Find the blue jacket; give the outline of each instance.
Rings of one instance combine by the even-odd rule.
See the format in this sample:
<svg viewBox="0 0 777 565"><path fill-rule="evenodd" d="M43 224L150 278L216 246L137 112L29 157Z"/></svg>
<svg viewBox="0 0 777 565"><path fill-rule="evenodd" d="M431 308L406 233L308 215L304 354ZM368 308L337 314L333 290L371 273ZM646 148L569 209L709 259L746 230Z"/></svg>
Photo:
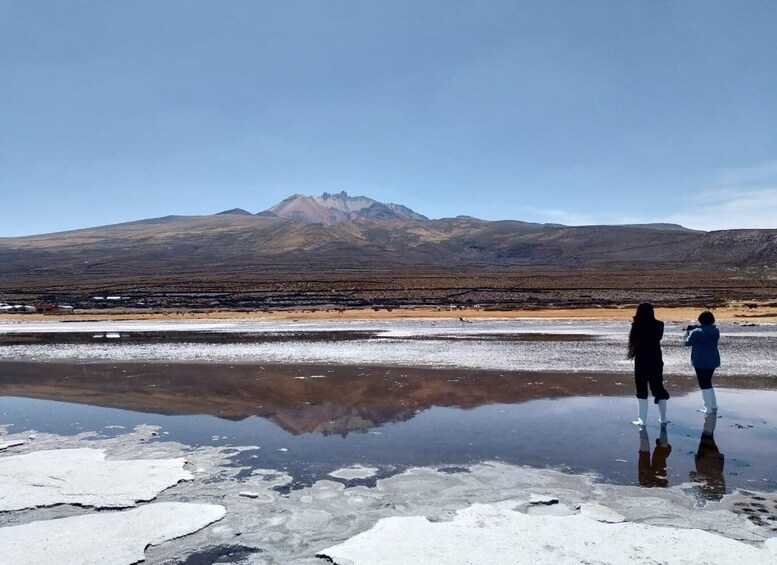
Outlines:
<svg viewBox="0 0 777 565"><path fill-rule="evenodd" d="M716 325L712 324L698 326L690 331L686 330L683 337L684 345L692 347L691 359L691 363L694 368L714 369L720 366L720 356L718 348L718 344L720 337L720 332Z"/></svg>

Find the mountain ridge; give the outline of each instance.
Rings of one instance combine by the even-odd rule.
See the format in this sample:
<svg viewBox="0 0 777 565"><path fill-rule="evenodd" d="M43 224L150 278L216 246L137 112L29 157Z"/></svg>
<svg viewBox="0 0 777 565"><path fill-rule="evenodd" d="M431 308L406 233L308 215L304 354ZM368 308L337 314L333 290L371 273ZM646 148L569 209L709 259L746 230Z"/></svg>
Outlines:
<svg viewBox="0 0 777 565"><path fill-rule="evenodd" d="M309 224L331 225L360 218L385 219L428 220L425 216L417 213L405 206L391 203L385 203L363 196L349 196L346 191L335 194L325 192L320 196L308 196L300 194L294 194L266 210L276 216Z"/></svg>
<svg viewBox="0 0 777 565"><path fill-rule="evenodd" d="M287 301L302 301L311 287L298 281L313 278L322 288L314 303L353 303L343 285L353 288L358 295L360 283L380 288L384 277L392 276L391 285L368 300L408 300L411 293L401 279L417 277L421 288L436 277L445 288L462 283L479 289L465 299L478 301L495 272L500 284L510 286L510 276L533 277L537 273L551 273L538 288L572 277L572 286L584 288L590 280L639 280L632 277L655 278L654 285L666 284L667 276L684 278L688 285L711 285L715 288L774 288L777 270L777 230L725 230L705 232L667 224L612 226L568 226L507 220L491 221L464 216L431 220L397 204L394 209L365 197L350 197L344 194L319 196L333 206L325 207L309 196L304 201L317 215L324 208L332 223L314 222L320 216L306 217L302 221L266 212L252 214L240 209L205 216L169 216L64 232L0 239L0 292L21 296L28 290L71 289L128 288L245 289L260 281L264 285L293 288ZM537 297L527 290L518 293L526 299ZM255 304L265 304L264 298L256 297ZM340 280L334 288L327 280ZM630 288L633 282L617 282Z"/></svg>

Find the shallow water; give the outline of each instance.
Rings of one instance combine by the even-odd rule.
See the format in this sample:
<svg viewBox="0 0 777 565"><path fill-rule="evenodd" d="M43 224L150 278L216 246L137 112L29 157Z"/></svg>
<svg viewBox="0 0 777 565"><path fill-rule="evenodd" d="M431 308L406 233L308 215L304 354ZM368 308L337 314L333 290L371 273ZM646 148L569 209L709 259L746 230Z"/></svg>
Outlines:
<svg viewBox="0 0 777 565"><path fill-rule="evenodd" d="M0 421L11 434L31 429L68 435L93 430L105 435L119 434L143 423L160 426L160 440L174 440L190 445L258 446L236 457L236 465L287 470L294 478L294 487L309 484L344 466L359 464L377 467L381 478L413 466L455 467L485 460L596 473L609 482L650 486L686 484L700 468L712 488L693 487L699 495L714 498L727 489L777 490L777 469L774 452L777 428L773 407L777 401L772 379L722 377L719 381L720 418L715 420L714 443L724 456L722 472L713 460L711 479L709 474L710 436L701 442L705 416L695 411L701 400L692 378L669 378L671 420L666 439L671 446L664 477L655 443L659 436L656 408L652 405L646 439L630 423L636 408L630 375L563 373L501 373L364 367L300 366L241 366L161 364L144 365L1 363L0 372Z"/></svg>
<svg viewBox="0 0 777 565"><path fill-rule="evenodd" d="M0 324L0 423L11 433L35 430L64 434L92 431L113 436L140 424L160 425L160 440L173 440L192 445L252 445L258 448L236 456L236 463L252 467L286 469L295 479L294 487L309 484L336 469L356 463L377 467L382 478L412 466L431 465L456 471L458 466L488 460L597 473L606 481L649 486L679 485L698 478L699 484L688 488L710 499L733 487L777 491L776 422L773 408L777 402L777 333L772 326L721 325L724 366L717 374L721 418L707 420L695 410L700 400L679 325L667 325L664 348L671 420L665 438L659 437L655 406L651 406L651 424L642 436L630 422L636 410L630 364L623 356L628 324L613 322L481 320L472 321L428 320L408 321L284 323L224 322L123 322Z"/></svg>

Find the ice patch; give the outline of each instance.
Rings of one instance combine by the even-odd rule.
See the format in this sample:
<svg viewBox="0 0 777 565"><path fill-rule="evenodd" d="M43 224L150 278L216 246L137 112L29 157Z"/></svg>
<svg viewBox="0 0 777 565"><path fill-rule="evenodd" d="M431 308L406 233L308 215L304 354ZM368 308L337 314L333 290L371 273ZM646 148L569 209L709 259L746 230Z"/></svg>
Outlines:
<svg viewBox="0 0 777 565"><path fill-rule="evenodd" d="M0 450L4 450L9 448L12 447L19 446L24 444L28 441L26 440L11 440L13 441L1 442L0 443Z"/></svg>
<svg viewBox="0 0 777 565"><path fill-rule="evenodd" d="M559 500L555 497L546 495L531 494L530 496L529 503L532 505L549 505L558 504Z"/></svg>
<svg viewBox="0 0 777 565"><path fill-rule="evenodd" d="M618 565L624 563L640 564L671 563L675 565L754 563L773 563L773 554L766 548L757 548L738 541L697 529L682 529L633 523L603 523L584 514L565 516L529 515L505 508L501 505L476 504L458 512L451 522L431 522L423 517L394 517L381 519L373 528L342 543L319 552L319 556L331 558L336 562L357 565L405 565L409 563L460 564L526 563L548 565L590 563Z"/></svg>
<svg viewBox="0 0 777 565"><path fill-rule="evenodd" d="M46 450L0 458L0 511L7 511L59 504L74 504L104 508L113 508L134 506L136 502L152 500L161 492L183 480L190 480L194 476L183 468L185 462L183 458L151 460L105 461L105 449L78 448L74 449Z"/></svg>
<svg viewBox="0 0 777 565"><path fill-rule="evenodd" d="M742 504L765 499L733 493L717 503L701 506L680 488L654 489L597 483L592 476L569 475L556 471L493 463L469 465L461 472L450 473L432 468L413 468L376 482L375 486L346 488L343 483L324 479L302 488L288 489L293 479L281 469L243 469L230 461L234 449L205 446L192 447L172 442L145 442L156 430L145 425L128 434L107 438L85 433L74 437L40 433L34 443L18 449L26 450L34 447L44 449L83 447L104 447L113 459L185 458L199 473L193 478L162 494L164 500L208 502L216 501L228 509L219 525L147 550L146 557L150 563L183 563L188 556L235 544L263 551L251 562L317 564L313 556L371 529L381 518L423 516L435 524L449 524L459 511L477 501L508 515L525 511L530 519L584 514L576 510L594 502L615 511L632 524L660 526L670 531L696 528L752 544L749 549L761 547L772 534L768 527L754 525L740 510ZM124 514L116 511L96 512L61 505L2 515L6 522L15 524L86 513L97 516ZM115 530L103 532L98 522L82 528L89 533L97 527L102 539L94 545L118 543ZM560 501L551 505L529 505L531 492ZM70 556L39 559L43 563L74 563ZM760 560L748 561L745 553L736 563L770 563L765 553L759 553ZM25 549L35 545L41 534L24 534ZM615 542L643 537L641 531L630 538L613 529ZM65 545L80 534L73 529L60 542ZM7 564L5 546L0 546L0 563ZM495 563L515 563L523 555L518 555ZM110 555L98 562L123 563ZM759 493L773 504L777 502L773 494ZM378 560L394 551L390 548L376 555ZM520 535L520 530L501 537L507 540ZM2 438L6 440L25 439L18 435ZM239 493L259 494L255 499ZM606 527L620 524L599 524Z"/></svg>
<svg viewBox="0 0 777 565"><path fill-rule="evenodd" d="M609 523L619 523L625 521L624 516L611 509L596 503L586 503L581 505L580 510L581 514L597 521Z"/></svg>
<svg viewBox="0 0 777 565"><path fill-rule="evenodd" d="M355 466L353 467L339 469L329 473L329 476L336 478L347 480L362 479L372 478L378 472L378 468Z"/></svg>
<svg viewBox="0 0 777 565"><path fill-rule="evenodd" d="M767 540L765 543L766 548L771 552L773 560L777 563L777 537Z"/></svg>
<svg viewBox="0 0 777 565"><path fill-rule="evenodd" d="M83 515L65 518L33 522L21 525L0 528L0 553L3 563L10 565L39 565L44 563L73 564L86 564L109 563L113 565L136 563L145 559L145 548L149 545L156 545L197 531L225 516L225 508L218 505L169 502L151 504L127 511Z"/></svg>

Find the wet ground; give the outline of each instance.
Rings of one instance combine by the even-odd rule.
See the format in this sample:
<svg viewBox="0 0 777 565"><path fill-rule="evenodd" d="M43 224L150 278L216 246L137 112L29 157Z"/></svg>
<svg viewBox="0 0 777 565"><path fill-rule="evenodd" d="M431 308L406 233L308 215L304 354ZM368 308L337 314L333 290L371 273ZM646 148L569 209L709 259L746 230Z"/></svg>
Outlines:
<svg viewBox="0 0 777 565"><path fill-rule="evenodd" d="M211 365L135 365L0 363L0 421L11 434L31 430L68 435L93 430L105 435L124 433L142 423L160 426L159 441L172 440L191 445L258 446L233 458L236 465L284 470L294 477L292 488L310 484L338 468L358 463L378 468L381 478L414 466L456 467L489 460L599 474L607 482L653 486L677 485L693 480L710 485L697 487L699 496L715 497L734 488L777 491L774 445L777 438L777 390L771 389L772 379L728 378L718 390L720 416L712 420L697 412L701 397L690 378L668 378L671 423L661 437L655 407L651 406L650 424L642 434L630 423L636 409L629 375L502 373L396 369L317 367L237 367L232 369Z"/></svg>
<svg viewBox="0 0 777 565"><path fill-rule="evenodd" d="M625 355L629 325L623 322L610 322L534 320L468 320L425 320L257 322L239 321L132 321L0 323L0 359L42 361L177 362L234 364L307 364L460 368L479 370L630 373L632 368ZM721 324L721 351L725 361L719 375L777 377L777 326ZM681 341L683 324L667 324L663 341L665 373L690 374L689 353Z"/></svg>
<svg viewBox="0 0 777 565"><path fill-rule="evenodd" d="M234 457L235 465L286 470L293 478L292 489L311 484L332 471L356 463L378 468L377 479L416 466L430 466L453 471L476 462L494 460L517 464L596 473L606 482L657 487L696 483L687 487L703 498L713 499L737 487L776 492L777 388L777 332L771 327L723 326L724 367L716 378L721 411L715 420L696 412L701 400L676 328L668 326L665 342L671 423L661 436L655 407L651 405L650 424L642 434L630 423L637 409L628 362L623 360L625 325L617 323L531 321L404 322L281 324L44 324L0 328L0 423L11 433L34 430L66 435L93 430L109 436L125 432L142 423L161 427L157 441L174 440L188 445L257 446Z"/></svg>

